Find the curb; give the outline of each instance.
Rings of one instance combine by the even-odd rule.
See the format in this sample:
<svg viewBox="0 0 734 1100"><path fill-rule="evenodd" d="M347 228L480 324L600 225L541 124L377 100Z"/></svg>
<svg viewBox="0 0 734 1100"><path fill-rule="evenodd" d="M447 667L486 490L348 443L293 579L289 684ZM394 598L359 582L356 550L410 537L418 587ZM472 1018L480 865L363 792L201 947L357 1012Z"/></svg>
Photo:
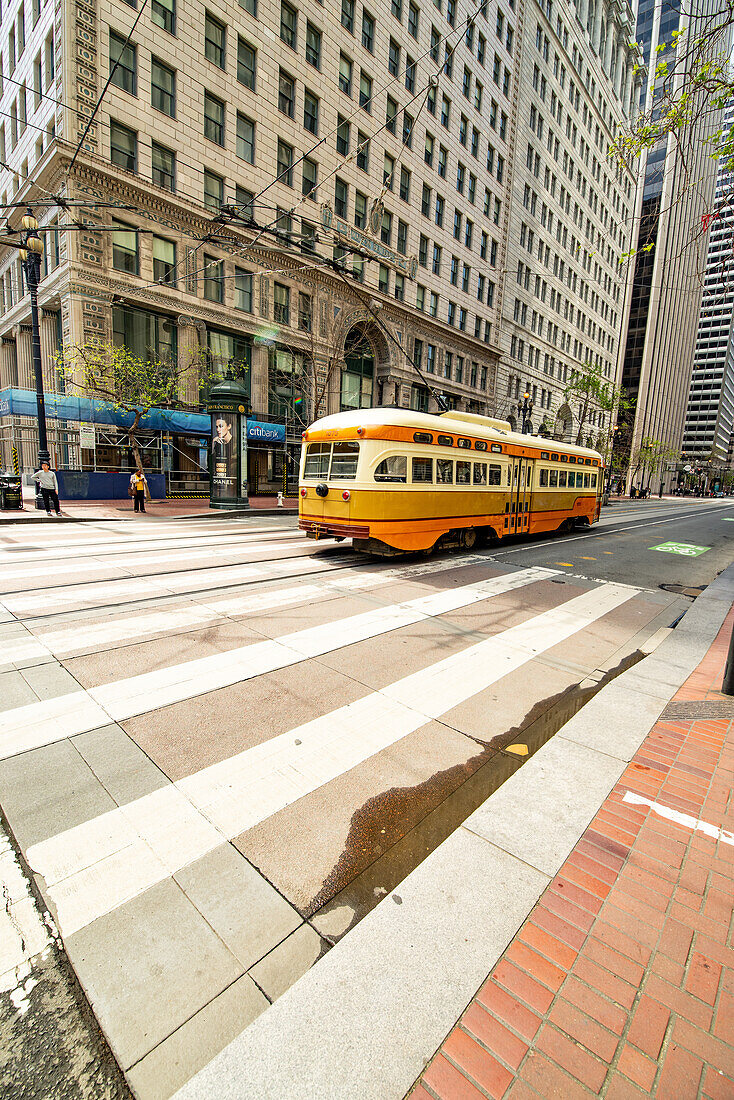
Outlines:
<svg viewBox="0 0 734 1100"><path fill-rule="evenodd" d="M671 698L707 653L734 601L734 564L706 589L655 652L601 690L358 925L174 1096L179 1100L227 1100L254 1096L261 1100L325 1100L347 1096L352 1100L401 1100L412 1087L571 852Z"/></svg>
<svg viewBox="0 0 734 1100"><path fill-rule="evenodd" d="M298 509L285 507L281 508L255 508L250 509L216 510L212 512L198 513L189 513L185 515L156 516L155 518L171 521L197 519L208 519L215 520L246 516L298 515ZM103 516L73 516L63 515L57 520L52 520L54 524L63 523L118 522L121 517ZM17 518L13 519L0 517L0 526L15 526L22 527L28 524L39 523L47 523L48 517L44 515L34 515L27 518Z"/></svg>

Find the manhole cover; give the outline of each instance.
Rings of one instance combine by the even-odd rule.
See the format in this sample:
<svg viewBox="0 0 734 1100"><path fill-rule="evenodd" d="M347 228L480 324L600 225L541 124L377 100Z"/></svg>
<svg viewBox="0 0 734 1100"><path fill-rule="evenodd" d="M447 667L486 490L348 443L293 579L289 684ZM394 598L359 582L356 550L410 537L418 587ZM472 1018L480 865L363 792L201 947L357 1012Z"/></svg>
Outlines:
<svg viewBox="0 0 734 1100"><path fill-rule="evenodd" d="M661 583L658 587L663 590L676 594L680 594L694 599L704 591L706 586L692 587L674 583Z"/></svg>
<svg viewBox="0 0 734 1100"><path fill-rule="evenodd" d="M719 699L689 701L673 701L668 704L661 715L661 719L679 719L683 720L706 719L734 719L734 697L723 697Z"/></svg>

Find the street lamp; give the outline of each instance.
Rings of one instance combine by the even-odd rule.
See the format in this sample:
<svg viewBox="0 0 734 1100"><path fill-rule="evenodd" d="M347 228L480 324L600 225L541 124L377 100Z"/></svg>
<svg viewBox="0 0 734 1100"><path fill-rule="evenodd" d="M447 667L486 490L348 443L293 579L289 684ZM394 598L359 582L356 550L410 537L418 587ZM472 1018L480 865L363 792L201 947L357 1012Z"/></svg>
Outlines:
<svg viewBox="0 0 734 1100"><path fill-rule="evenodd" d="M525 435L533 409L533 402L531 401L529 392L525 392L524 397L522 402L518 402L517 408L518 414L521 418L521 433Z"/></svg>
<svg viewBox="0 0 734 1100"><path fill-rule="evenodd" d="M50 454L48 450L42 368L37 293L40 280L41 258L43 251L43 243L37 232L39 224L29 208L22 219L23 232L21 238L19 253L26 283L28 287L31 301L32 353L36 393L39 447L38 454L39 467L44 462L50 462Z"/></svg>

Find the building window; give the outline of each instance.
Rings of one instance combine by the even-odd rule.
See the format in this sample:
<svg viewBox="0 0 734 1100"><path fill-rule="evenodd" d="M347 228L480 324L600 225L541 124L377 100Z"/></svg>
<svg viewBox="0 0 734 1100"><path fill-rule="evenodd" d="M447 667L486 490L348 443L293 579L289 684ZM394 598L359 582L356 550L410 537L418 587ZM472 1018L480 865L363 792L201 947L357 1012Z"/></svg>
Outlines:
<svg viewBox="0 0 734 1100"><path fill-rule="evenodd" d="M304 157L302 161L302 194L307 197L316 198L317 182L318 166L316 162L310 158Z"/></svg>
<svg viewBox="0 0 734 1100"><path fill-rule="evenodd" d="M358 130L358 142L356 163L359 169L365 172L369 172L369 150L370 144L368 136L362 132Z"/></svg>
<svg viewBox="0 0 734 1100"><path fill-rule="evenodd" d="M432 269L433 273L439 275L441 266L442 249L440 245L434 243L432 263Z"/></svg>
<svg viewBox="0 0 734 1100"><path fill-rule="evenodd" d="M249 313L253 312L253 275L241 268L235 267L235 307L240 310Z"/></svg>
<svg viewBox="0 0 734 1100"><path fill-rule="evenodd" d="M171 34L175 34L175 19L176 13L175 0L151 0L151 21L155 24Z"/></svg>
<svg viewBox="0 0 734 1100"><path fill-rule="evenodd" d="M321 68L321 59L322 37L321 31L315 27L312 23L307 22L306 37L306 61L317 69Z"/></svg>
<svg viewBox="0 0 734 1100"><path fill-rule="evenodd" d="M429 309L429 313L431 317L436 317L438 312L438 295L435 291L431 291L430 296Z"/></svg>
<svg viewBox="0 0 734 1100"><path fill-rule="evenodd" d="M395 159L389 154L385 152L384 156L383 169L383 186L385 186L391 191L393 190L394 182Z"/></svg>
<svg viewBox="0 0 734 1100"><path fill-rule="evenodd" d="M341 0L341 24L350 34L353 33L354 23L354 13L355 7L354 0Z"/></svg>
<svg viewBox="0 0 734 1100"><path fill-rule="evenodd" d="M204 136L219 145L224 147L225 121L225 103L207 91L204 91Z"/></svg>
<svg viewBox="0 0 734 1100"><path fill-rule="evenodd" d="M359 106L371 114L372 86L372 79L364 70L360 70L360 76L359 99Z"/></svg>
<svg viewBox="0 0 734 1100"><path fill-rule="evenodd" d="M319 107L319 100L317 96L308 89L304 89L304 128L309 132L315 135L318 133Z"/></svg>
<svg viewBox="0 0 734 1100"><path fill-rule="evenodd" d="M335 180L334 211L337 217L346 218L348 214L348 184L342 179L336 176Z"/></svg>
<svg viewBox="0 0 734 1100"><path fill-rule="evenodd" d="M290 321L290 288L282 284L274 282L274 319L277 324L289 325Z"/></svg>
<svg viewBox="0 0 734 1100"><path fill-rule="evenodd" d="M383 211L380 230L380 235L382 243L389 245L391 244L392 224L392 217L391 213L387 211Z"/></svg>
<svg viewBox="0 0 734 1100"><path fill-rule="evenodd" d="M389 280L390 272L389 268L385 265L380 264L378 278L378 287L381 292L386 294L389 293Z"/></svg>
<svg viewBox="0 0 734 1100"><path fill-rule="evenodd" d="M408 202L410 201L410 192L411 174L409 170L403 166L401 166L399 192L401 200Z"/></svg>
<svg viewBox="0 0 734 1100"><path fill-rule="evenodd" d="M203 273L203 297L211 302L223 303L224 273L224 262L210 255L204 254Z"/></svg>
<svg viewBox="0 0 734 1100"><path fill-rule="evenodd" d="M131 95L137 95L137 67L136 46L126 42L125 38L110 29L109 34L109 69L112 84Z"/></svg>
<svg viewBox="0 0 734 1100"><path fill-rule="evenodd" d="M239 0L240 6L251 15L256 18L257 16L257 0Z"/></svg>
<svg viewBox="0 0 734 1100"><path fill-rule="evenodd" d="M354 223L357 228L365 229L367 224L367 196L358 190L355 195L355 204Z"/></svg>
<svg viewBox="0 0 734 1100"><path fill-rule="evenodd" d="M303 331L308 332L312 331L312 299L310 295L299 291L298 300L298 328Z"/></svg>
<svg viewBox="0 0 734 1100"><path fill-rule="evenodd" d="M225 70L226 36L226 30L225 25L208 11L205 15L205 57L220 68Z"/></svg>
<svg viewBox="0 0 734 1100"><path fill-rule="evenodd" d="M398 220L397 237L397 251L402 255L407 255L407 241L408 227L407 223L401 220Z"/></svg>
<svg viewBox="0 0 734 1100"><path fill-rule="evenodd" d="M278 105L279 110L289 118L293 118L295 109L295 82L291 76L281 69L279 72Z"/></svg>
<svg viewBox="0 0 734 1100"><path fill-rule="evenodd" d="M175 71L154 57L151 57L151 105L170 117L175 118L176 110L176 76Z"/></svg>
<svg viewBox="0 0 734 1100"><path fill-rule="evenodd" d="M293 164L294 154L293 147L287 143L279 139L277 147L277 177L279 181L285 183L288 187L293 187Z"/></svg>
<svg viewBox="0 0 734 1100"><path fill-rule="evenodd" d="M289 46L295 50L297 46L297 21L298 17L297 12L291 5L282 0L281 5L280 38Z"/></svg>
<svg viewBox="0 0 734 1100"><path fill-rule="evenodd" d="M341 155L347 155L349 151L350 137L350 122L340 114L337 121L336 150Z"/></svg>
<svg viewBox="0 0 734 1100"><path fill-rule="evenodd" d="M402 6L403 0L391 0L391 12L394 17L400 21L402 20Z"/></svg>
<svg viewBox="0 0 734 1100"><path fill-rule="evenodd" d="M341 53L339 64L339 75L338 79L339 89L346 95L351 96L352 80L352 71L353 67L352 62L345 54Z"/></svg>
<svg viewBox="0 0 734 1100"><path fill-rule="evenodd" d="M256 78L256 59L257 53L255 48L241 36L238 36L237 71L237 80L249 89L254 90Z"/></svg>
<svg viewBox="0 0 734 1100"><path fill-rule="evenodd" d="M411 149L412 145L413 129L415 120L413 116L406 111L403 111L403 129L402 138L403 144L406 148Z"/></svg>
<svg viewBox="0 0 734 1100"><path fill-rule="evenodd" d="M177 328L171 318L160 316L140 310L116 306L112 308L113 342L116 347L124 347L134 356L143 361L148 361L152 358L175 364L177 353Z"/></svg>
<svg viewBox="0 0 734 1100"><path fill-rule="evenodd" d="M394 39L390 38L389 42L388 59L388 70L391 75L398 76L400 67L400 46Z"/></svg>
<svg viewBox="0 0 734 1100"><path fill-rule="evenodd" d="M110 160L115 165L133 172L137 171L137 133L122 124L110 120Z"/></svg>
<svg viewBox="0 0 734 1100"><path fill-rule="evenodd" d="M408 10L408 33L417 41L419 28L419 9L416 4L410 2Z"/></svg>
<svg viewBox="0 0 734 1100"><path fill-rule="evenodd" d="M394 292L394 298L399 301L404 301L405 277L400 273L395 273Z"/></svg>
<svg viewBox="0 0 734 1100"><path fill-rule="evenodd" d="M152 155L152 183L171 192L175 192L175 153L154 141L151 145Z"/></svg>
<svg viewBox="0 0 734 1100"><path fill-rule="evenodd" d="M114 269L134 275L139 275L138 234L134 228L113 220L112 225L114 229L111 233L112 247L112 265Z"/></svg>
<svg viewBox="0 0 734 1100"><path fill-rule="evenodd" d="M175 242L154 235L152 239L153 251L153 273L154 281L175 287L177 281L176 276L176 246Z"/></svg>
<svg viewBox="0 0 734 1100"><path fill-rule="evenodd" d="M224 197L224 179L215 173L207 169L204 169L204 205L209 209L217 212L220 210Z"/></svg>
<svg viewBox="0 0 734 1100"><path fill-rule="evenodd" d="M397 102L388 95L386 103L386 130L394 135L396 132L396 120L399 108Z"/></svg>
<svg viewBox="0 0 734 1100"><path fill-rule="evenodd" d="M374 42L375 22L374 17L369 14L365 9L363 9L362 22L362 46L370 52L374 52Z"/></svg>
<svg viewBox="0 0 734 1100"><path fill-rule="evenodd" d="M246 116L238 112L237 117L236 150L238 156L249 163L254 163L255 155L255 122Z"/></svg>

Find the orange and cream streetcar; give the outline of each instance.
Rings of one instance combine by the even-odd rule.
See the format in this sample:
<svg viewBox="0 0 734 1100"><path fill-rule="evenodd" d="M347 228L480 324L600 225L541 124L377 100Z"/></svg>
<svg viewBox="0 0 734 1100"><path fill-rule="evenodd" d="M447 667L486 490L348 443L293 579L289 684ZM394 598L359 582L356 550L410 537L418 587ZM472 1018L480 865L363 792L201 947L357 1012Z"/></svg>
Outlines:
<svg viewBox="0 0 734 1100"><path fill-rule="evenodd" d="M602 458L597 451L513 432L508 422L456 411L433 415L394 408L372 408L331 415L317 421L304 432L299 485L299 526L312 538L352 539L354 548L376 554L429 550L439 543L472 548L485 538L500 539L509 535L564 531L579 525L588 525L598 520L602 483Z"/></svg>

